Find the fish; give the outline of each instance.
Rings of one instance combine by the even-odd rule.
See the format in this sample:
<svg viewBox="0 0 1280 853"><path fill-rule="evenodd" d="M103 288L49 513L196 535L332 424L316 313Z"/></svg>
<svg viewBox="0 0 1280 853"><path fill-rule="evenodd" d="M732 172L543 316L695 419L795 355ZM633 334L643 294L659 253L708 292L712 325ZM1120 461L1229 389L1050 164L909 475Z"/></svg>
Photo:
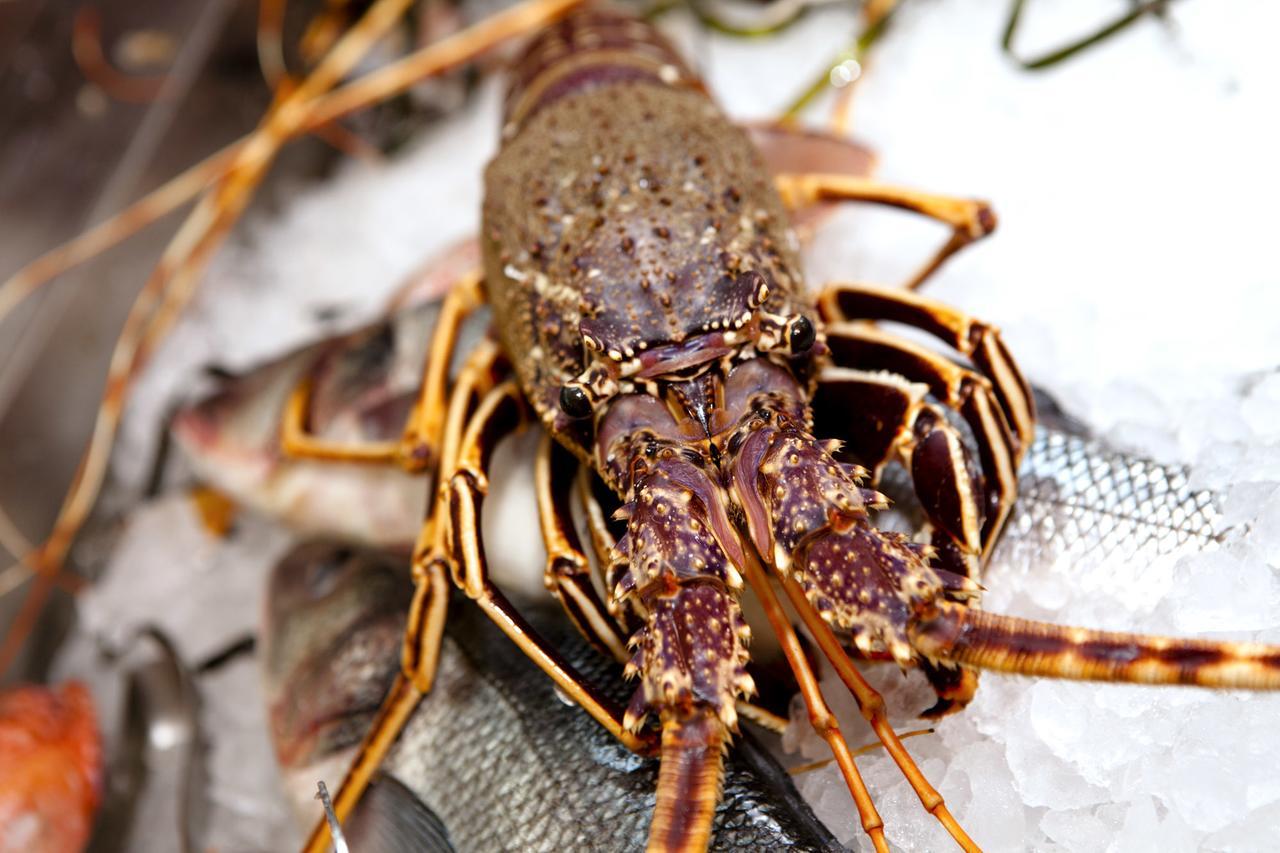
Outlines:
<svg viewBox="0 0 1280 853"><path fill-rule="evenodd" d="M344 831L352 850L642 850L654 802L657 761L632 754L586 715L557 696L556 689L478 609L459 599L452 607L434 688L418 707ZM403 560L382 550L314 540L299 546L277 565L270 580L261 654L272 737L301 825L308 826L321 815L314 795L318 781L336 784L399 667L401 633L413 591ZM753 735L747 734L727 765L712 849L727 851L770 850L826 851L843 850L800 797L787 774ZM531 622L563 651L569 661L616 700L628 692L619 667L596 652L552 608L526 607Z"/></svg>
<svg viewBox="0 0 1280 853"><path fill-rule="evenodd" d="M56 687L29 685L13 687L0 692L0 851L7 853L66 853L82 850L88 842L102 794L103 778L103 753L93 698L84 684L72 680Z"/></svg>
<svg viewBox="0 0 1280 853"><path fill-rule="evenodd" d="M351 465L285 458L279 447L280 416L292 390L305 378L312 378L315 390L310 416L313 433L334 440L378 440L399 430L410 407L439 307L438 293L400 308L385 321L299 349L245 374L221 377L213 394L179 408L171 420L169 434L198 479L245 505L303 534L324 535L366 544L388 546L411 543L425 511L427 488L423 480L392 466Z"/></svg>

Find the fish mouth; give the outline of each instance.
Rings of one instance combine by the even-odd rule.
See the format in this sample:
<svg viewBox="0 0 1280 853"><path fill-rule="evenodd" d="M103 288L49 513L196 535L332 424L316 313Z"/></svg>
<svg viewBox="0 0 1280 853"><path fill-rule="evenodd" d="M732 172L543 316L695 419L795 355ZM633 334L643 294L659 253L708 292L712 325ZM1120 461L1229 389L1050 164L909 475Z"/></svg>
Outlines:
<svg viewBox="0 0 1280 853"><path fill-rule="evenodd" d="M380 701L340 708L329 713L312 715L299 726L295 716L286 699L271 703L269 710L270 725L275 736L276 756L283 767L298 767L307 765L358 744L376 716L381 705Z"/></svg>

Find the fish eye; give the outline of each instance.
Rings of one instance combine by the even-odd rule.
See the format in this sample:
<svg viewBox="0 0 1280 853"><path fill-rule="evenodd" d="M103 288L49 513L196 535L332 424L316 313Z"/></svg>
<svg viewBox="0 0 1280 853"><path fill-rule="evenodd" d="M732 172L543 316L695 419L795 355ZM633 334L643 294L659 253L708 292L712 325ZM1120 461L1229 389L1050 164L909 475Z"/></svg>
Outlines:
<svg viewBox="0 0 1280 853"><path fill-rule="evenodd" d="M816 340L816 331L812 323L807 317L802 315L793 322L789 334L789 345L792 354L798 354L808 351L814 344Z"/></svg>
<svg viewBox="0 0 1280 853"><path fill-rule="evenodd" d="M578 419L585 418L591 414L591 403L585 392L581 387L574 385L563 385L560 391L559 404L561 409L569 418Z"/></svg>

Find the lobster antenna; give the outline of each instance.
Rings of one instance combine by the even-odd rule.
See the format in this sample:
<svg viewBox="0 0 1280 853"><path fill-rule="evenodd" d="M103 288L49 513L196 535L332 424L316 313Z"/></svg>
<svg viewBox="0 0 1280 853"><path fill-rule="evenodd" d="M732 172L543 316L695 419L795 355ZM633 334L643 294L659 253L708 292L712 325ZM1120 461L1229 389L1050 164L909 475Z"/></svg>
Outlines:
<svg viewBox="0 0 1280 853"><path fill-rule="evenodd" d="M913 646L927 658L1016 674L1082 680L1263 690L1280 690L1280 645L1164 637L1078 628L985 612L949 603L936 603L908 628Z"/></svg>

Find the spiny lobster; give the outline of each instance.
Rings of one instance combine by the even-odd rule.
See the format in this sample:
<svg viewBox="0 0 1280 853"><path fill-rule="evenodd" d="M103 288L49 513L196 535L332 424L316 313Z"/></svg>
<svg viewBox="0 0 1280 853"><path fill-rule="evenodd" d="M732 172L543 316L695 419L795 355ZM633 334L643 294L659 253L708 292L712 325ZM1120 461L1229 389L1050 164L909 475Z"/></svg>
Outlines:
<svg viewBox="0 0 1280 853"><path fill-rule="evenodd" d="M381 463L437 472L437 499L419 537L413 563L417 585L399 676L334 803L339 819L347 815L433 676L451 580L466 592L565 692L626 745L662 760L650 849L704 849L709 842L723 754L754 689L740 598L750 585L777 636L815 726L831 747L874 846L887 849L882 823L775 587L782 591L928 810L966 850L977 849L890 728L882 701L851 662L847 649L922 670L938 695L930 717L957 711L973 697L979 668L1069 678L1280 689L1280 646L1179 640L1069 628L981 612L979 575L1016 497L1016 469L1035 427L1030 390L994 327L911 292L954 251L991 231L996 220L987 205L827 175L768 176L748 137L721 114L697 78L653 27L623 14L590 8L572 13L537 36L520 56L506 105L502 149L487 170L482 232L483 270L453 288L440 315L418 398L401 441L376 445L337 444L309 431L310 386L299 386L284 417L282 447L293 457ZM479 521L494 446L532 414L547 428L536 479L547 558L546 583L581 630L640 679L631 706L617 709L544 642L488 577ZM904 289L832 284L813 302L804 287L787 210L818 201L875 201L923 213L952 226L954 236ZM321 98L338 69L285 102L235 155L222 195L232 195L266 166L271 144L371 99L377 86ZM597 503L591 517L595 563L606 575L601 596L568 507L577 463L596 471L621 501L626 533L614 541ZM886 463L905 464L929 524L917 540L875 528L871 514L887 504L874 486ZM455 378L449 373L462 321L487 304L498 339L476 347ZM453 64L497 39L496 29L439 46L417 73ZM963 363L878 328L880 321L906 324L930 333L959 354ZM555 18L575 3L534 0L502 25ZM377 3L366 20L385 18L395 3ZM408 69L382 87L404 86Z"/></svg>

